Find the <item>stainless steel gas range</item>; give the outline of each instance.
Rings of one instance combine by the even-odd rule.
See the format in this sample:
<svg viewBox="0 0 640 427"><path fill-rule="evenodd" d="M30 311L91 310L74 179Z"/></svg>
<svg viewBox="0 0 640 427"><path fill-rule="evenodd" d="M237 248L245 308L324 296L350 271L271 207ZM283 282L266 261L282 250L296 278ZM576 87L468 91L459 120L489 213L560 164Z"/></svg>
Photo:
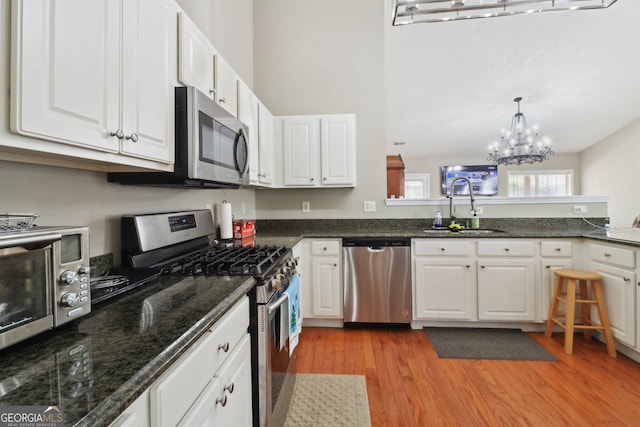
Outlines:
<svg viewBox="0 0 640 427"><path fill-rule="evenodd" d="M292 373L296 354L289 351L290 347L286 337L281 337L281 313L288 301L284 293L292 280L298 280L296 270L297 261L293 256L290 248L282 246L235 247L231 244L220 244L211 238L215 235L215 224L210 210L187 211L123 216L121 220L122 273L130 278L114 286L106 285L91 292L97 302L134 289L149 282L158 275L201 276L219 276L252 275L256 281L256 286L250 295L251 309L250 331L252 346L252 364L254 425L266 426L278 424L273 414L286 414L295 377Z"/></svg>

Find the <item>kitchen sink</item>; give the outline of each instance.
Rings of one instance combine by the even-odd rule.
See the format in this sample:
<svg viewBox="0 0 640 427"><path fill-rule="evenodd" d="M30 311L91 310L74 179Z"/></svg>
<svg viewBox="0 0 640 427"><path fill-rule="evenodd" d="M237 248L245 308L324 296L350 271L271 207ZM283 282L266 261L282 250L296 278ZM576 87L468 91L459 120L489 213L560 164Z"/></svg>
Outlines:
<svg viewBox="0 0 640 427"><path fill-rule="evenodd" d="M428 234L443 235L453 233L457 233L471 235L486 234L503 233L503 230L489 229L465 229L457 231L453 231L448 229L424 229L423 231Z"/></svg>

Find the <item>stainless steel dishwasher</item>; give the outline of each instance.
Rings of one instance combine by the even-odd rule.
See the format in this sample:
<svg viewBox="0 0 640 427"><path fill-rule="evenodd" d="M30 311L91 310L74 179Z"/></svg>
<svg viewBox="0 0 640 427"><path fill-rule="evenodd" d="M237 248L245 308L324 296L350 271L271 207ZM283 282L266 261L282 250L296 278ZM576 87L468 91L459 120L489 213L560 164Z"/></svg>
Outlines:
<svg viewBox="0 0 640 427"><path fill-rule="evenodd" d="M354 323L409 324L412 316L411 303L411 270L410 239L404 238L343 238L344 266L344 324Z"/></svg>

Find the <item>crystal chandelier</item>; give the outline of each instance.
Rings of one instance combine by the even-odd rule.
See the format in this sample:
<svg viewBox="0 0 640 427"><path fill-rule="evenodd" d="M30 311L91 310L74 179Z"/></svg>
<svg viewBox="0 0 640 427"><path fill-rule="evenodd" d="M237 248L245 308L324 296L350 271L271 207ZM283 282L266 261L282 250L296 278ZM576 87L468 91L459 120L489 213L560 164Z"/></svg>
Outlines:
<svg viewBox="0 0 640 427"><path fill-rule="evenodd" d="M513 100L518 104L518 108L517 112L512 119L511 126L509 130L502 128L501 133L500 140L489 145L489 154L487 159L497 164L510 165L531 164L549 159L554 153L550 148L551 140L539 134L539 129L536 124L531 130L527 125L524 114L520 110L520 103L523 97L518 97Z"/></svg>
<svg viewBox="0 0 640 427"><path fill-rule="evenodd" d="M393 0L393 25L396 26L417 23L431 23L514 15L561 11L569 11L607 8L618 0Z"/></svg>

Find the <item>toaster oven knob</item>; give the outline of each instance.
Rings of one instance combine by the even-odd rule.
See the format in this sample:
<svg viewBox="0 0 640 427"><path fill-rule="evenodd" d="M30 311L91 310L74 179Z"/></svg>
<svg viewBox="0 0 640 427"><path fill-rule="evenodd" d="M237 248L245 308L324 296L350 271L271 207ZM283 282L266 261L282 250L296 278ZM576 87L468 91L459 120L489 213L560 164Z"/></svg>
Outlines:
<svg viewBox="0 0 640 427"><path fill-rule="evenodd" d="M62 298L61 302L63 306L69 307L73 307L78 303L80 298L78 294L76 293L70 292L72 293L65 293L62 297Z"/></svg>
<svg viewBox="0 0 640 427"><path fill-rule="evenodd" d="M60 278L62 286L66 286L71 285L75 283L77 279L77 273L73 271L67 270L62 273Z"/></svg>

